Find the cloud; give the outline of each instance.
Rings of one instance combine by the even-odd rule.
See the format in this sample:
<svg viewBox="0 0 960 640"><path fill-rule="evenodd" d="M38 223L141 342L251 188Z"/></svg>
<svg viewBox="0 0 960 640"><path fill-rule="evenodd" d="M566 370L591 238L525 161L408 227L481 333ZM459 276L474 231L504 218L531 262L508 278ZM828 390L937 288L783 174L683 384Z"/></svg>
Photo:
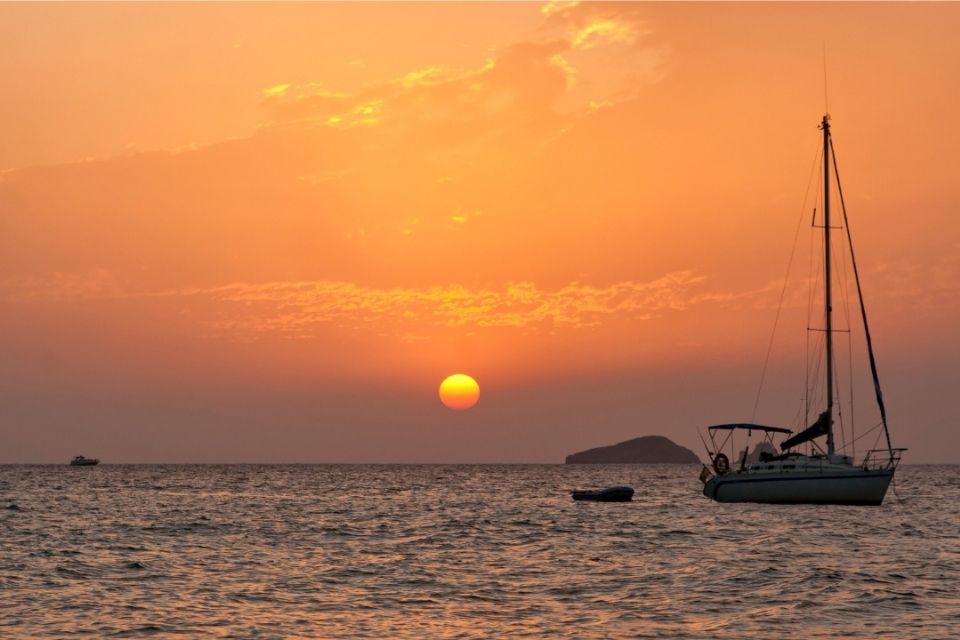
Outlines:
<svg viewBox="0 0 960 640"><path fill-rule="evenodd" d="M575 282L551 289L527 281L506 283L498 287L475 288L456 284L421 288L376 288L348 282L316 281L234 284L212 289L168 293L180 297L197 297L216 304L218 317L206 317L205 324L223 337L246 341L268 337L317 337L332 327L352 333L371 333L404 341L427 340L452 330L459 334L498 330L531 335L627 326L709 305L740 307L772 298L773 285L756 291L730 292L712 291L706 288L707 278L690 271L678 271L647 282L623 281L604 286Z"/></svg>
<svg viewBox="0 0 960 640"><path fill-rule="evenodd" d="M887 263L882 263L874 266L869 277L874 282L883 282L881 287L871 287L870 281L864 284L870 297L874 299L883 299L897 301L900 307L914 313L919 310L934 312L955 314L960 307L960 243L954 243L953 247L944 247L944 252L938 255L925 256L926 259L897 257Z"/></svg>
<svg viewBox="0 0 960 640"><path fill-rule="evenodd" d="M468 121L549 108L566 88L570 71L567 63L559 54L569 48L569 43L561 39L542 42L521 42L505 48L493 59L474 70L454 70L435 65L409 72L391 81L373 85L350 95L329 91L313 83L267 94L262 104L275 121L310 120L344 126L382 124L407 126L432 121Z"/></svg>
<svg viewBox="0 0 960 640"><path fill-rule="evenodd" d="M28 278L56 273L91 273L100 268L146 290L246 280L283 280L301 277L350 281L357 269L422 284L454 260L495 283L510 279L505 265L524 263L511 277L542 282L542 267L530 264L528 247L536 242L544 262L558 263L569 251L586 245L583 228L595 236L603 229L590 223L574 193L592 181L592 205L601 206L633 189L634 173L628 176L616 159L629 153L631 167L643 169L636 145L618 132L641 130L631 115L629 127L611 122L618 135L585 128L563 140L577 125L598 115L582 102L580 111L559 108L571 95L602 97L591 70L578 66L577 57L606 47L577 51L566 28L508 45L468 70L431 64L354 92L340 92L319 82L266 86L258 98L269 121L250 136L172 151L134 152L110 159L0 173L0 271L10 277ZM557 266L552 284L572 279L579 271ZM607 159L598 182L589 153ZM562 18L578 27L580 7ZM602 280L611 281L624 275L602 273ZM502 259L487 259L493 249Z"/></svg>
<svg viewBox="0 0 960 640"><path fill-rule="evenodd" d="M551 2L543 8L542 12L546 19L541 29L564 31L569 39L577 46L596 46L603 42L636 44L640 37L650 32L644 14L646 10L640 3L608 2Z"/></svg>
<svg viewBox="0 0 960 640"><path fill-rule="evenodd" d="M435 64L411 71L393 80L373 85L351 95L329 91L316 82L297 86L282 85L266 90L263 105L276 121L306 119L339 126L349 126L442 119L463 121L485 116L520 113L529 108L540 110L558 108L573 112L611 101L618 96L633 95L638 87L661 76L663 60L668 53L664 48L645 46L644 39L652 32L639 7L620 3L550 3L542 9L546 19L537 37L516 42L501 49L492 59L476 69L454 69ZM587 87L570 94L578 75L594 78ZM378 104L378 118L359 118L367 104Z"/></svg>
<svg viewBox="0 0 960 640"><path fill-rule="evenodd" d="M654 31L645 15L647 8L637 3L579 2L551 2L543 8L544 19L540 32L561 39L569 45L564 58L571 71L590 80L568 93L560 103L562 109L579 109L612 105L641 95L646 88L664 78L671 51L665 44L653 44Z"/></svg>
<svg viewBox="0 0 960 640"><path fill-rule="evenodd" d="M538 332L559 329L579 330L604 327L612 324L642 322L671 313L680 313L711 306L724 309L769 311L776 307L783 282L773 280L755 289L725 290L708 287L708 278L691 270L673 272L646 282L622 281L603 286L574 281L551 289L530 281L508 282L498 287L471 287L455 284L426 287L375 287L347 281L315 280L233 283L220 286L141 291L127 289L115 275L99 268L87 273L56 273L44 278L9 278L0 282L0 300L6 303L28 304L40 302L82 303L88 301L162 301L166 308L188 310L205 335L248 340L258 337L315 336L329 326L361 333L367 331L404 340L425 339L439 330L456 329L467 332L488 329L507 329ZM956 259L940 260L928 269L899 267L890 287L878 296L928 310L955 307L959 266ZM786 307L801 308L807 304L804 285L785 301ZM923 289L917 281L931 282Z"/></svg>
<svg viewBox="0 0 960 640"><path fill-rule="evenodd" d="M737 295L703 292L706 278L691 271L674 272L647 282L623 281L604 286L573 282L554 288L544 288L531 281L509 282L497 287L473 288L457 284L427 287L373 287L345 281L283 281L149 291L125 291L114 277L103 270L82 274L54 274L48 278L10 279L0 282L0 298L9 303L58 302L162 300L169 309L188 309L202 326L219 331L221 336L248 338L258 335L305 335L329 325L361 332L370 331L403 339L453 328L461 330L510 329L529 331L596 328L611 322L640 322L667 312L682 312L697 304L737 299Z"/></svg>
<svg viewBox="0 0 960 640"><path fill-rule="evenodd" d="M444 77L445 71L442 67L436 66L431 66L426 68L410 72L406 74L401 78L400 82L403 87L409 89L419 84L427 84L432 80Z"/></svg>
<svg viewBox="0 0 960 640"><path fill-rule="evenodd" d="M499 288L474 289L458 285L423 288L371 288L345 282L278 282L258 284L235 284L201 293L235 306L238 318L219 323L220 328L243 331L303 332L304 327L328 323L356 327L383 327L393 324L397 334L405 334L412 330L427 331L437 327L470 329L497 328L530 329L560 327L579 329L601 325L608 319L643 320L661 312L685 310L691 303L694 289L704 281L703 277L684 270L649 282L623 282L601 287L574 282L553 290L545 290L530 282L509 283Z"/></svg>
<svg viewBox="0 0 960 640"><path fill-rule="evenodd" d="M83 273L70 273L56 272L46 277L34 276L15 277L0 280L0 301L24 303L40 301L83 300L97 300L122 298L128 296L115 275L104 269L96 269Z"/></svg>
<svg viewBox="0 0 960 640"><path fill-rule="evenodd" d="M328 325L375 324L397 336L426 335L428 328L508 329L588 328L628 318L634 321L700 305L770 307L770 287L755 288L768 267L761 254L736 256L742 271L717 272L732 260L721 244L735 226L743 187L727 174L729 141L696 104L680 110L669 101L624 99L616 108L566 111L558 105L577 92L602 96L628 82L619 72L644 73L648 29L642 5L551 4L537 38L517 42L467 70L428 65L356 92L343 94L318 83L273 85L260 98L272 121L250 136L178 152L135 153L108 160L0 173L0 295L5 301L161 298L196 307L197 320L226 332L284 331ZM735 284L709 287L692 273L731 278ZM945 264L941 301L948 300L955 267ZM923 289L923 273L897 283L897 290ZM737 190L735 199L724 200L722 189ZM688 274L661 282L657 274Z"/></svg>
<svg viewBox="0 0 960 640"><path fill-rule="evenodd" d="M329 118L349 107L351 97L346 93L328 90L316 83L307 83L300 85L282 84L262 91L263 97L260 105L274 122L287 122L301 120L307 118L320 119Z"/></svg>
<svg viewBox="0 0 960 640"><path fill-rule="evenodd" d="M575 48L589 49L607 43L613 43L624 42L632 44L636 39L637 31L633 25L623 21L607 19L605 20L595 20L576 32L572 39L572 43Z"/></svg>
<svg viewBox="0 0 960 640"><path fill-rule="evenodd" d="M262 92L265 97L271 97L280 96L284 95L291 85L289 84L279 84L263 90Z"/></svg>

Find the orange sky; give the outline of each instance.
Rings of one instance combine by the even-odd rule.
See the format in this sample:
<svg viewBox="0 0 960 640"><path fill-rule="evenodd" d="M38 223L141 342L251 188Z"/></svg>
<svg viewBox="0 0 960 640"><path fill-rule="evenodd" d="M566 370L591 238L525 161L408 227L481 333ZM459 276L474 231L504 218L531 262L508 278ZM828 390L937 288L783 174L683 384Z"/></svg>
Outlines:
<svg viewBox="0 0 960 640"><path fill-rule="evenodd" d="M663 434L700 452L695 428L750 417L784 272L819 137L817 126L824 109L823 46L827 46L829 107L896 445L910 447L908 462L957 462L960 452L948 399L957 382L960 257L956 152L960 145L960 48L954 35L960 4L671 3L610 5L601 3L85 4L0 4L0 385L1 462L59 462L79 452L113 461L556 462L572 451L641 435ZM758 420L791 426L801 391L806 290L790 297ZM459 370L478 378L483 399L470 411L450 413L436 399L438 381ZM799 271L807 268L808 250L798 249Z"/></svg>

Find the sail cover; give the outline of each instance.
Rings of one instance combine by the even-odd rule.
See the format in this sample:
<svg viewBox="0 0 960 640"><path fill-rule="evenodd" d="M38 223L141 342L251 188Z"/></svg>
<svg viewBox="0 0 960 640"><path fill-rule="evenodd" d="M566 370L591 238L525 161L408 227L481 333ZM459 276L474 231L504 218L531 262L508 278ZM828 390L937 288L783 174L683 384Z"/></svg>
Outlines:
<svg viewBox="0 0 960 640"><path fill-rule="evenodd" d="M784 441L779 448L784 451L795 446L809 441L828 433L830 427L831 417L829 412L824 411L811 426Z"/></svg>

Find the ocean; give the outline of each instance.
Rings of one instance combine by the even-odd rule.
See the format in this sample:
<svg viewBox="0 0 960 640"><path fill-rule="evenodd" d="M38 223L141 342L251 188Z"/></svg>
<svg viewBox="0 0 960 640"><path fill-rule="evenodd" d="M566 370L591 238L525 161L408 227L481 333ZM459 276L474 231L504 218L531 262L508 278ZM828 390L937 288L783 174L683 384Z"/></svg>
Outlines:
<svg viewBox="0 0 960 640"><path fill-rule="evenodd" d="M943 639L960 637L960 466L902 466L882 507L723 505L702 498L697 465L103 465L96 467L0 466L0 638L698 638L876 638ZM574 503L568 491L627 483L637 489L633 503Z"/></svg>

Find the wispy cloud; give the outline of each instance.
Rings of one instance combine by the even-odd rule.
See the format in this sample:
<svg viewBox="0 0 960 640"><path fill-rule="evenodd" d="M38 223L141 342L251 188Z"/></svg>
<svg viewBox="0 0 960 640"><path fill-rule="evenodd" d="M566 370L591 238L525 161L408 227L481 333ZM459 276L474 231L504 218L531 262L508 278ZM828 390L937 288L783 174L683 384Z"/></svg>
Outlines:
<svg viewBox="0 0 960 640"><path fill-rule="evenodd" d="M507 47L478 68L458 70L435 66L414 70L390 81L372 85L351 95L330 91L315 83L292 87L283 85L266 90L263 105L276 121L308 120L342 126L393 123L409 126L430 121L475 120L532 107L541 108L554 102L567 86L567 77L572 72L567 61L558 55L572 46L566 40L552 39L548 41L524 41Z"/></svg>
<svg viewBox="0 0 960 640"><path fill-rule="evenodd" d="M279 84L263 90L262 93L265 97L273 97L280 96L284 95L291 85L289 84Z"/></svg>
<svg viewBox="0 0 960 640"><path fill-rule="evenodd" d="M120 282L112 273L104 269L94 269L88 272L76 273L55 272L46 276L29 276L0 279L0 301L7 302L62 301L75 300L98 300L129 297L129 292L125 292Z"/></svg>
<svg viewBox="0 0 960 640"><path fill-rule="evenodd" d="M668 310L682 311L696 299L696 289L705 279L688 271L669 274L649 282L622 282L600 287L575 282L553 290L545 290L530 282L509 283L499 288L472 288L456 285L421 288L372 288L345 282L312 281L230 285L201 293L238 306L238 317L220 324L225 328L236 329L302 332L304 326L328 323L355 327L375 323L378 327L393 324L403 333L414 325L420 330L439 327L487 328L508 327L524 329L542 327L586 328L600 325L610 318L643 320Z"/></svg>
<svg viewBox="0 0 960 640"><path fill-rule="evenodd" d="M600 327L609 322L640 322L668 312L681 312L699 303L735 300L736 295L704 291L706 278L691 271L678 271L647 282L624 281L602 286L574 282L549 290L529 281L506 283L497 287L471 287L455 284L420 288L412 287L378 288L345 281L312 280L230 284L214 287L150 291L125 291L112 275L100 270L84 274L57 274L45 279L34 278L0 281L0 300L25 303L41 301L78 302L82 301L166 299L165 307L196 310L191 313L204 327L240 337L260 334L303 335L330 325L355 331L368 331L404 338L452 328L471 330L502 328L530 331Z"/></svg>
<svg viewBox="0 0 960 640"><path fill-rule="evenodd" d="M190 314L204 329L203 334L247 340L265 336L307 337L321 334L328 327L395 337L402 340L423 339L446 329L473 331L489 329L512 329L531 332L598 328L614 323L647 321L669 313L702 312L705 305L729 309L773 309L777 303L783 282L773 280L755 289L732 290L713 287L707 277L692 270L677 271L649 281L622 281L602 286L575 281L556 288L545 288L530 281L509 282L499 286L474 287L452 284L427 287L375 287L347 281L321 280L279 281L148 291L129 291L112 273L98 268L85 274L56 273L49 276L0 280L0 301L11 303L161 300L172 309L191 309ZM942 260L929 269L897 269L899 275L881 297L922 308L945 308L945 299L956 300L959 265L956 260ZM807 297L797 288L798 294L785 301L788 307L804 307ZM917 286L918 279L929 283L926 287Z"/></svg>

